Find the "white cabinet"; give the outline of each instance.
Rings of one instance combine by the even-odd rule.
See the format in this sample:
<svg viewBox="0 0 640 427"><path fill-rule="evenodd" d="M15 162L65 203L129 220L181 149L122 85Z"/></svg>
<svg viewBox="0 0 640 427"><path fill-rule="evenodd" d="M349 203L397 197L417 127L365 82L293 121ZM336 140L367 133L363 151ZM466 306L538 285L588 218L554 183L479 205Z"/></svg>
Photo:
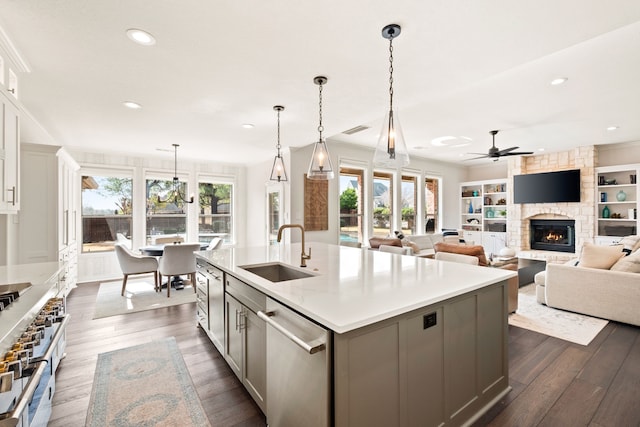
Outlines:
<svg viewBox="0 0 640 427"><path fill-rule="evenodd" d="M482 244L488 254L498 254L501 249L506 246L506 234L508 215L508 188L506 179L466 182L460 184L461 199L460 204L460 228L464 230L465 239L472 240L476 244Z"/></svg>
<svg viewBox="0 0 640 427"><path fill-rule="evenodd" d="M3 191L0 195L0 213L17 213L20 207L20 160L19 109L4 94L0 96L0 167L0 187Z"/></svg>
<svg viewBox="0 0 640 427"><path fill-rule="evenodd" d="M597 242L608 244L618 240L622 236L637 234L638 224L637 216L638 208L638 192L637 177L640 170L640 164L625 165L596 168L596 228L595 233Z"/></svg>
<svg viewBox="0 0 640 427"><path fill-rule="evenodd" d="M22 144L21 150L22 164L21 170L22 198L21 202L22 208L19 213L18 238L18 260L20 264L53 261L61 261L66 264L63 285L66 294L76 285L78 252L77 237L80 182L78 174L79 166L62 148L54 146L33 144Z"/></svg>
<svg viewBox="0 0 640 427"><path fill-rule="evenodd" d="M260 310L266 310L266 296L248 285L227 274L225 278L226 289L225 298L225 358L232 370L240 380L261 409L266 414L267 397L266 390L266 323L255 314Z"/></svg>

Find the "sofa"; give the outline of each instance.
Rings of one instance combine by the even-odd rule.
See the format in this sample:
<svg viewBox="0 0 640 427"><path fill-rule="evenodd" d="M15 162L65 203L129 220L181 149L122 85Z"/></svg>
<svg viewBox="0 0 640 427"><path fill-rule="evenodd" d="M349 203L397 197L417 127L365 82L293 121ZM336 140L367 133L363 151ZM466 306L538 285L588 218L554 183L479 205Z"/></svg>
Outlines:
<svg viewBox="0 0 640 427"><path fill-rule="evenodd" d="M372 237L369 241L369 249L380 249L381 246L395 246L407 248L409 250L402 251L408 255L412 255L422 257L433 257L436 253L432 246L439 242L444 242L460 244L467 244L462 237L462 231L454 230L444 230L440 233L427 234L401 235L401 237L394 236L382 237Z"/></svg>
<svg viewBox="0 0 640 427"><path fill-rule="evenodd" d="M633 247L625 257L624 245L606 246L591 245L587 243L583 247L580 258L563 264L547 264L546 270L537 274L534 279L536 287L536 298L539 303L555 308L634 325L640 326L640 251Z"/></svg>

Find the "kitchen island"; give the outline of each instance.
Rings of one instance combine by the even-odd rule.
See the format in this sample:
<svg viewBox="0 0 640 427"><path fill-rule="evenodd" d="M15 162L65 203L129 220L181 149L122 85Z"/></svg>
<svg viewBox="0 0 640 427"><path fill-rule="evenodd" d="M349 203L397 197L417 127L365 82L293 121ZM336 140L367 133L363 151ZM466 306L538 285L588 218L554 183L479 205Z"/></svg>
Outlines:
<svg viewBox="0 0 640 427"><path fill-rule="evenodd" d="M474 420L508 392L507 327L507 280L516 274L511 271L486 268L312 242L312 256L305 269L299 268L301 248L299 244L217 250L198 252L198 271L220 279L217 289L198 275L199 297L199 313L200 323L263 410L270 426L287 426L305 418L307 424L346 426L372 425L461 425ZM282 264L289 271L304 272L308 277L273 282L249 271L255 266ZM309 359L299 363L298 356L290 356L284 347L296 338ZM310 324L311 330L296 326L293 315ZM208 299L201 295L201 289L209 295ZM244 333L239 341L233 337Z"/></svg>

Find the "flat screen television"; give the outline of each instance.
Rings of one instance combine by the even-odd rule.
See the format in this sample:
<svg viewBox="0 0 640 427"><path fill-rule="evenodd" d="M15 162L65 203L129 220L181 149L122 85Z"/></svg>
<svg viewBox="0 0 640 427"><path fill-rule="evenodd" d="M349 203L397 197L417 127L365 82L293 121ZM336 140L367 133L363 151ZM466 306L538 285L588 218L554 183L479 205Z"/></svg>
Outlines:
<svg viewBox="0 0 640 427"><path fill-rule="evenodd" d="M514 175L514 198L513 202L516 204L537 203L580 202L580 170L577 169L551 172L521 175Z"/></svg>

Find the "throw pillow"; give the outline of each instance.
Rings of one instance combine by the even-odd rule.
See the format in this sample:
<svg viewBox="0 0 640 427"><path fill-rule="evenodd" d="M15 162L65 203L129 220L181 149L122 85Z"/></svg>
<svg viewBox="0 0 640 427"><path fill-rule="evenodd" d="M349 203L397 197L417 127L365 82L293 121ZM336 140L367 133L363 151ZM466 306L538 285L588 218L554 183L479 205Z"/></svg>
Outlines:
<svg viewBox="0 0 640 427"><path fill-rule="evenodd" d="M486 257L483 246L479 245L462 245L454 243L439 242L434 245L435 252L444 252L455 253L474 256L478 257L479 262L478 263L479 266L486 266L488 265Z"/></svg>
<svg viewBox="0 0 640 427"><path fill-rule="evenodd" d="M625 255L622 251L624 245L609 246L597 245L590 243L585 243L583 247L578 266L582 267L602 269L610 269L621 257Z"/></svg>
<svg viewBox="0 0 640 427"><path fill-rule="evenodd" d="M634 273L640 273L640 251L636 251L629 255L621 258L609 269L612 271L618 271Z"/></svg>
<svg viewBox="0 0 640 427"><path fill-rule="evenodd" d="M619 244L623 245L623 252L628 255L636 251L640 246L640 236L636 235L630 235L621 238L618 243Z"/></svg>
<svg viewBox="0 0 640 427"><path fill-rule="evenodd" d="M389 238L373 237L369 239L369 241L370 247L374 249L378 249L380 245L396 246L401 247L402 247L402 243L400 239L396 238Z"/></svg>

